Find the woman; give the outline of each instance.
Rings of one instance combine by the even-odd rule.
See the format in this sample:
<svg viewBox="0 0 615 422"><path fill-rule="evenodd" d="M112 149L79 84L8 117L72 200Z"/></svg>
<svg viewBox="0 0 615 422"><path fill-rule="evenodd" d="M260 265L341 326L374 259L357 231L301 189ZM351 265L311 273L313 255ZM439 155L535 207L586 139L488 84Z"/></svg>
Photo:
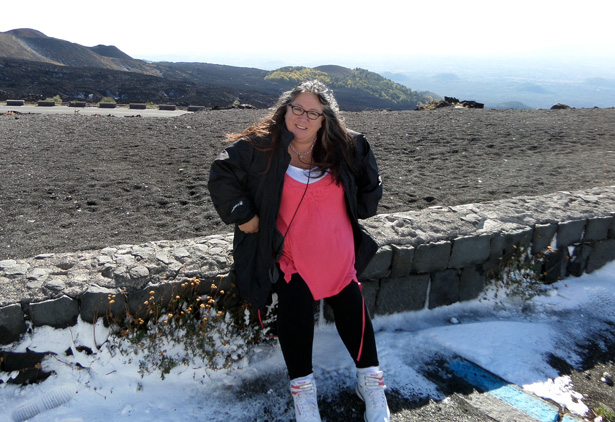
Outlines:
<svg viewBox="0 0 615 422"><path fill-rule="evenodd" d="M384 392L383 374L379 369L374 333L357 278L377 250L376 244L359 225L358 219L374 216L383 191L375 159L365 136L347 130L340 118L337 103L330 90L319 81L308 81L281 95L271 116L228 140L235 142L223 151L212 165L208 185L214 205L225 224L235 224L233 251L237 285L241 296L259 309L264 307L273 287L278 296L277 333L290 378L297 422L320 421L312 364L312 347L314 332L313 302L324 298L333 311L337 329L358 370L357 394L366 402L365 421L389 421L389 412Z"/></svg>

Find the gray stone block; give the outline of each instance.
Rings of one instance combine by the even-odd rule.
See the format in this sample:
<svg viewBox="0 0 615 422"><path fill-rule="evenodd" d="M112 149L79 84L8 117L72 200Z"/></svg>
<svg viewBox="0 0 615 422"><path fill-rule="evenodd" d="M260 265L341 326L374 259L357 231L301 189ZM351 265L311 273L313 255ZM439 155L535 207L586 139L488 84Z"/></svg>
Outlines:
<svg viewBox="0 0 615 422"><path fill-rule="evenodd" d="M387 245L378 249L377 253L372 259L360 276L360 280L375 279L386 277L390 274L393 254L391 246Z"/></svg>
<svg viewBox="0 0 615 422"><path fill-rule="evenodd" d="M531 242L533 235L533 228L528 228L520 230L511 232L503 233L502 245L503 249L501 254L504 261L508 260L517 253L521 249L526 249L531 246Z"/></svg>
<svg viewBox="0 0 615 422"><path fill-rule="evenodd" d="M459 284L459 301L465 301L477 298L483 292L485 285L485 276L481 270L480 272L476 266L471 266L463 269L461 272Z"/></svg>
<svg viewBox="0 0 615 422"><path fill-rule="evenodd" d="M563 248L545 254L544 257L543 269L544 283L550 284L559 281L566 277L569 260L568 252L568 248Z"/></svg>
<svg viewBox="0 0 615 422"><path fill-rule="evenodd" d="M480 272L486 275L487 278L493 278L497 276L501 270L501 260L494 260L490 259L479 266L480 268Z"/></svg>
<svg viewBox="0 0 615 422"><path fill-rule="evenodd" d="M126 309L126 305L125 296L116 290L102 289L90 289L80 297L80 314L82 319L86 322L93 323L99 318L103 318L107 321L117 320L115 319L123 320Z"/></svg>
<svg viewBox="0 0 615 422"><path fill-rule="evenodd" d="M412 268L412 272L417 274L428 273L445 270L447 268L450 257L451 249L451 242L447 241L446 241L427 244L421 244L416 248Z"/></svg>
<svg viewBox="0 0 615 422"><path fill-rule="evenodd" d="M556 245L558 249L567 247L581 242L583 238L583 234L585 230L586 220L577 220L575 221L571 221L563 222L558 224L557 237Z"/></svg>
<svg viewBox="0 0 615 422"><path fill-rule="evenodd" d="M29 313L32 323L36 326L48 325L57 328L65 328L76 324L79 313L79 306L78 301L65 296L58 298L36 303L29 304Z"/></svg>
<svg viewBox="0 0 615 422"><path fill-rule="evenodd" d="M606 240L595 242L590 255L587 262L587 266L586 271L590 273L600 268L606 264L610 262L615 261L615 239L610 239Z"/></svg>
<svg viewBox="0 0 615 422"><path fill-rule="evenodd" d="M453 269L445 270L446 271L437 272L431 275L431 287L429 293L429 309L452 304L459 301L459 280L458 271Z"/></svg>
<svg viewBox="0 0 615 422"><path fill-rule="evenodd" d="M14 304L0 308L0 344L8 344L19 339L20 334L25 333L26 329L24 314L23 310L19 304Z"/></svg>
<svg viewBox="0 0 615 422"><path fill-rule="evenodd" d="M493 233L491 237L490 244L490 254L488 260L481 264L483 272L487 274L492 273L498 273L502 258L502 254L504 249L504 236L500 233Z"/></svg>
<svg viewBox="0 0 615 422"><path fill-rule="evenodd" d="M427 273L422 275L411 275L406 277L383 280L380 287L376 309L376 314L390 314L400 312L423 309L425 306L430 277Z"/></svg>
<svg viewBox="0 0 615 422"><path fill-rule="evenodd" d="M490 246L490 254L489 259L490 261L495 260L499 260L503 253L504 249L504 235L498 231L497 233L493 233L491 237Z"/></svg>
<svg viewBox="0 0 615 422"><path fill-rule="evenodd" d="M567 275L570 275L578 277L582 275L586 271L587 263L588 259L591 254L593 248L589 245L585 244L574 246L573 251L570 256L567 269Z"/></svg>
<svg viewBox="0 0 615 422"><path fill-rule="evenodd" d="M534 254L539 253L545 251L547 247L551 245L553 238L557 232L557 223L551 223L549 224L537 224L534 229L532 239L532 247L531 252Z"/></svg>
<svg viewBox="0 0 615 422"><path fill-rule="evenodd" d="M395 278L404 277L410 275L415 251L414 247L405 245L401 246L395 245L391 245L393 253L392 262L391 272L390 277Z"/></svg>
<svg viewBox="0 0 615 422"><path fill-rule="evenodd" d="M185 299L190 291L190 287L182 287L182 283L176 283L170 284L162 284L151 286L147 286L143 289L130 291L127 296L128 310L132 317L147 319L152 316L152 311L159 309L163 309L167 308L172 300L176 301L178 296ZM195 291L199 288L197 287Z"/></svg>
<svg viewBox="0 0 615 422"><path fill-rule="evenodd" d="M451 256L449 261L448 268L460 268L481 263L488 259L490 255L490 250L491 236L487 234L472 236L458 238L453 241Z"/></svg>
<svg viewBox="0 0 615 422"><path fill-rule="evenodd" d="M0 261L0 270L2 270L6 276L16 276L25 275L30 267L28 263L22 261L8 260Z"/></svg>
<svg viewBox="0 0 615 422"><path fill-rule="evenodd" d="M602 217L598 218L591 218L587 220L587 224L585 229L585 233L583 238L583 242L593 242L606 239L609 233L609 229L613 223L613 217Z"/></svg>
<svg viewBox="0 0 615 422"><path fill-rule="evenodd" d="M377 298L379 294L380 281L372 281L361 282L361 288L365 303L370 314L370 315L374 315L376 312L376 304Z"/></svg>

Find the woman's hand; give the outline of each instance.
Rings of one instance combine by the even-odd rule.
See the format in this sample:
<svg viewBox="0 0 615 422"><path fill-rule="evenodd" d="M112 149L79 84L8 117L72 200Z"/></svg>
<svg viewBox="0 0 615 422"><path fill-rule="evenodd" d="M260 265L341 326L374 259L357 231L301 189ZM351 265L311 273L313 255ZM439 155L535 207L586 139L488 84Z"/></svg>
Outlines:
<svg viewBox="0 0 615 422"><path fill-rule="evenodd" d="M238 226L239 229L245 233L249 234L252 233L257 233L259 230L259 218L256 214L252 219L245 223Z"/></svg>

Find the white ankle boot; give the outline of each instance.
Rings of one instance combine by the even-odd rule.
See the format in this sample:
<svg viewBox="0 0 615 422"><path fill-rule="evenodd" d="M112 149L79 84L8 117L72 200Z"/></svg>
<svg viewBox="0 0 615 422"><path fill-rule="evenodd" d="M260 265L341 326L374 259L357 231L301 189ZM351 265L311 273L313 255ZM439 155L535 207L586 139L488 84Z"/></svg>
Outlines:
<svg viewBox="0 0 615 422"><path fill-rule="evenodd" d="M358 396L365 402L366 410L364 416L365 422L390 422L390 413L384 391L386 387L383 380L383 372L374 368L370 371L372 368L367 369L358 370L358 381L356 391Z"/></svg>
<svg viewBox="0 0 615 422"><path fill-rule="evenodd" d="M290 384L290 388L294 403L296 422L321 422L317 400L317 393L315 384L313 374L308 375L308 376L291 380Z"/></svg>

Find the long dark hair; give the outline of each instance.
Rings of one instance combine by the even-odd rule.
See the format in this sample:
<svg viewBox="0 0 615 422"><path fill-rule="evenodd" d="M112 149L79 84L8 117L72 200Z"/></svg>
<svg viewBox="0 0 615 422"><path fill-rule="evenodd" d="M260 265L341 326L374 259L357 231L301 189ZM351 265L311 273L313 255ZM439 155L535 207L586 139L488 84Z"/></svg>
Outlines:
<svg viewBox="0 0 615 422"><path fill-rule="evenodd" d="M316 96L323 107L323 123L317 134L317 141L312 152L313 165L324 171L329 171L338 184L340 180L339 168L344 164L353 170L351 155L354 149L354 143L353 138L344 124L339 112L339 107L331 90L324 84L316 80L301 83L293 89L282 94L275 105L272 113L259 122L240 133L227 135L227 141L233 142L243 138L249 140L258 150L273 151L279 147L279 139L285 124L285 116L288 111L288 107L301 93L310 93ZM271 142L266 144L257 141L270 136Z"/></svg>

